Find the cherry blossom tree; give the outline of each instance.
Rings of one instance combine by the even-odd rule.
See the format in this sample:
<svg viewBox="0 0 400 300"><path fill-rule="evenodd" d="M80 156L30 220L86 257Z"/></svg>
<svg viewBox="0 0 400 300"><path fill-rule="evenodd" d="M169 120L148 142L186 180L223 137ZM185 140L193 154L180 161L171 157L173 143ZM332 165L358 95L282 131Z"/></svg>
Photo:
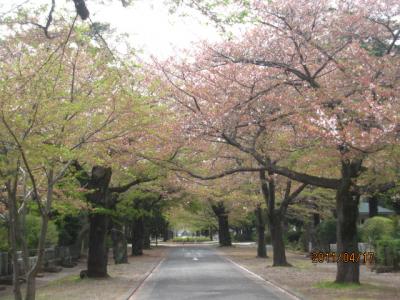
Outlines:
<svg viewBox="0 0 400 300"><path fill-rule="evenodd" d="M174 99L175 103L186 111L182 115L186 120L183 130L191 140L196 138L215 144L224 144L252 158L250 165L231 164L229 169L213 175L192 174L204 179L216 178L239 172L261 172L260 181L271 189L275 173L306 184L336 190L337 231L338 251L358 254L356 221L360 194L366 189L360 177L367 168L370 156L399 141L399 82L398 70L399 56L398 41L400 33L399 22L400 5L394 1L376 2L366 1L300 1L295 3L279 1L251 1L252 11L256 25L239 39L214 45L205 45L193 61L169 62L158 65L167 83L165 98ZM359 282L359 266L356 260L350 263L338 262L337 282ZM300 169L289 157L300 149L311 152L309 167ZM324 167L316 156L327 156Z"/></svg>

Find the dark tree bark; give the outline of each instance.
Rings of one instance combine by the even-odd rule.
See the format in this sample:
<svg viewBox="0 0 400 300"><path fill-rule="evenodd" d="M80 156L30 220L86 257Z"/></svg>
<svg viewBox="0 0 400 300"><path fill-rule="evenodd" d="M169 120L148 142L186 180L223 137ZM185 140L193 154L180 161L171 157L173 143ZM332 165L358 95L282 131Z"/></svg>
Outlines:
<svg viewBox="0 0 400 300"><path fill-rule="evenodd" d="M219 233L220 245L223 246L231 246L231 239L229 231L228 215L219 215L218 217L219 229Z"/></svg>
<svg viewBox="0 0 400 300"><path fill-rule="evenodd" d="M257 237L257 246L258 244L257 251L257 256L261 258L266 258L267 256L266 246L265 237L265 222L263 214L263 209L262 211L261 205L257 205L257 207L255 211L256 219Z"/></svg>
<svg viewBox="0 0 400 300"><path fill-rule="evenodd" d="M260 176L261 188L267 207L267 213L268 227L270 232L272 245L273 249L273 266L290 266L286 258L285 247L283 237L283 223L281 211L280 209L275 209L275 183L271 173L267 182L265 171L260 171Z"/></svg>
<svg viewBox="0 0 400 300"><path fill-rule="evenodd" d="M318 226L320 223L320 214L317 213L313 213L313 222L314 228Z"/></svg>
<svg viewBox="0 0 400 300"><path fill-rule="evenodd" d="M138 256L143 255L144 232L144 222L142 217L140 217L136 220L135 220L132 226L132 256Z"/></svg>
<svg viewBox="0 0 400 300"><path fill-rule="evenodd" d="M371 218L378 215L378 200L377 196L374 195L368 198L369 210L369 217Z"/></svg>
<svg viewBox="0 0 400 300"><path fill-rule="evenodd" d="M106 243L106 239L108 231L109 219L108 215L101 212L95 211L89 214L89 246L87 266L87 271L86 273L88 277L97 278L108 277L107 271L108 255L108 251ZM111 206L111 202L109 190L109 186L112 174L112 168L100 166L94 166L90 175L86 173L82 166L78 162L74 162L73 166L79 172L76 176L82 187L92 190L85 195L85 198L92 204L95 209L109 209Z"/></svg>
<svg viewBox="0 0 400 300"><path fill-rule="evenodd" d="M241 232L240 233L240 228L235 226L234 228L233 226L234 233L235 231L235 236L238 237L240 236Z"/></svg>
<svg viewBox="0 0 400 300"><path fill-rule="evenodd" d="M396 186L396 184L394 181L390 181L385 183L376 185L370 185L364 186L360 188L360 194L365 193L371 195L368 197L369 215L370 218L378 215L378 196L376 196L380 193L384 193L388 191ZM397 213L399 213L399 212L396 207L396 199L393 203L393 206ZM397 203L400 203L400 201L397 201Z"/></svg>
<svg viewBox="0 0 400 300"><path fill-rule="evenodd" d="M309 244L310 242L313 243L312 237L313 235L312 233L313 227L311 223L305 223L303 234L302 245L303 251L308 253L307 255L311 254L310 253L310 249Z"/></svg>
<svg viewBox="0 0 400 300"><path fill-rule="evenodd" d="M76 160L72 165L78 173L75 175L81 186L91 190L85 196L88 201L92 204L94 208L107 209L105 210L114 208L119 194L128 190L129 188L142 182L154 180L154 178L137 179L121 186L115 187L110 187L112 172L111 167L97 166L93 166L90 176ZM107 271L108 255L108 248L106 242L107 235L109 230L109 219L108 214L99 211L90 212L89 219L90 227L88 259L86 276L94 278L108 277Z"/></svg>
<svg viewBox="0 0 400 300"><path fill-rule="evenodd" d="M259 175L260 177L261 190L267 206L267 217L273 250L273 266L290 266L286 258L285 248L283 236L283 223L285 214L289 205L301 192L307 185L303 184L291 193L291 181L288 181L284 197L279 208L275 208L275 182L273 177L274 173L269 172L267 181L265 171L260 171Z"/></svg>
<svg viewBox="0 0 400 300"><path fill-rule="evenodd" d="M232 246L230 234L229 230L228 213L222 201L218 201L215 205L213 203L212 208L213 210L218 219L218 227L219 242L220 246Z"/></svg>
<svg viewBox="0 0 400 300"><path fill-rule="evenodd" d="M320 214L318 213L313 213L312 216L312 221L309 225L309 241L310 241L313 248L318 248L319 250L329 252L330 248L329 244L324 244L320 241L319 240L317 234L317 227L320 223ZM313 209L317 209L317 205L313 205Z"/></svg>
<svg viewBox="0 0 400 300"><path fill-rule="evenodd" d="M352 161L343 161L341 170L342 174L342 179L336 194L337 228L337 251L339 254L348 253L358 253L357 227L358 213L358 207L360 195L359 192L354 183L354 178L358 177L361 167L362 161L358 160ZM342 260L337 263L338 268L337 271L336 282L341 283L359 283L359 262L345 262Z"/></svg>
<svg viewBox="0 0 400 300"><path fill-rule="evenodd" d="M143 242L143 249L149 250L150 248L151 250L151 237L149 228L148 223L147 225L145 221L144 223L144 227Z"/></svg>
<svg viewBox="0 0 400 300"><path fill-rule="evenodd" d="M268 221L271 238L272 245L273 249L273 266L291 266L287 261L286 257L285 246L283 236L283 221L278 209L273 212L268 214Z"/></svg>
<svg viewBox="0 0 400 300"><path fill-rule="evenodd" d="M103 213L91 213L89 216L90 229L89 238L89 247L87 268L87 276L92 278L107 277L108 250L107 248L106 239L108 231L109 219L108 215ZM112 173L111 168L108 168L100 166L93 166L90 181L90 187L95 190L91 193L87 194L87 199L96 207L107 209L110 208L110 202L108 190Z"/></svg>
<svg viewBox="0 0 400 300"><path fill-rule="evenodd" d="M81 257L82 253L82 247L84 243L85 238L87 238L90 229L90 225L89 224L85 224L81 229L78 234L74 244L72 246L72 255L74 259L78 259Z"/></svg>
<svg viewBox="0 0 400 300"><path fill-rule="evenodd" d="M18 236L18 225L19 221L17 209L16 204L17 206L16 191L17 180L16 178L13 184L12 184L10 179L6 185L8 194L8 201L7 205L9 210L10 218L9 224L10 230L10 252L12 260L13 271L12 276L13 274L13 288L14 298L17 300L22 300L22 296L19 278L19 273L17 252Z"/></svg>
<svg viewBox="0 0 400 300"><path fill-rule="evenodd" d="M246 241L252 241L253 239L252 232L253 234L253 228L255 228L251 225L247 226L244 226L243 231L243 239Z"/></svg>
<svg viewBox="0 0 400 300"><path fill-rule="evenodd" d="M91 214L89 217L90 226L89 241L89 247L87 268L87 276L93 278L98 278L107 277L108 249L106 244L106 240L108 228L108 216L101 214Z"/></svg>
<svg viewBox="0 0 400 300"><path fill-rule="evenodd" d="M163 241L166 242L169 240L169 230L167 225L164 229L163 234Z"/></svg>
<svg viewBox="0 0 400 300"><path fill-rule="evenodd" d="M81 17L82 20L86 20L89 16L89 12L86 6L85 0L73 0L74 2L77 14Z"/></svg>
<svg viewBox="0 0 400 300"><path fill-rule="evenodd" d="M113 243L113 256L115 264L121 264L128 263L127 247L127 243L126 238L124 233L124 229L122 225L115 222L114 221L113 227L111 231L111 236Z"/></svg>

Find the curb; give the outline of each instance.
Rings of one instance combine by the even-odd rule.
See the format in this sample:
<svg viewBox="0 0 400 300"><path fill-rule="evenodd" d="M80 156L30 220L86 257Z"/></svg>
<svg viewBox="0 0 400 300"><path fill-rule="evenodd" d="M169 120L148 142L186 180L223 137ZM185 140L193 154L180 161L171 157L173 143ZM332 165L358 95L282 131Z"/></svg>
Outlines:
<svg viewBox="0 0 400 300"><path fill-rule="evenodd" d="M219 256L221 256L226 260L242 270L263 281L269 285L270 285L284 294L290 297L291 299L296 300L304 300L304 298L299 296L298 294L286 288L284 288L278 285L272 281L264 278L257 274L249 270L245 267L226 257L222 255Z"/></svg>
<svg viewBox="0 0 400 300"><path fill-rule="evenodd" d="M145 282L154 272L164 261L165 259L165 257L161 259L150 271L146 273L145 277L141 280L139 284L129 292L129 294L127 298L124 298L124 300L132 300L134 299L134 295Z"/></svg>

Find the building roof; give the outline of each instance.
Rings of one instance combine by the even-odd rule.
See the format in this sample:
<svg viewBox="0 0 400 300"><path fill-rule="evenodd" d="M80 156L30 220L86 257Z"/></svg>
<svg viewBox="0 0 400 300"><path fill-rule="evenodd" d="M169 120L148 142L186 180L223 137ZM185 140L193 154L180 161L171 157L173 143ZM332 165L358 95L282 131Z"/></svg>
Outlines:
<svg viewBox="0 0 400 300"><path fill-rule="evenodd" d="M366 202L361 202L359 205L359 213L362 214L368 214L369 212L369 204ZM394 211L380 206L378 206L378 214L394 214Z"/></svg>

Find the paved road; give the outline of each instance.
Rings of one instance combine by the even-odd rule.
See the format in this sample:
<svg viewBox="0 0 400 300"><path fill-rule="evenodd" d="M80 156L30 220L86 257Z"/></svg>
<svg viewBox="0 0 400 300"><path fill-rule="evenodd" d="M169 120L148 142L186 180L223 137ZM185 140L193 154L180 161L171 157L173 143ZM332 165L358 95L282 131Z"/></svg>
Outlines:
<svg viewBox="0 0 400 300"><path fill-rule="evenodd" d="M136 292L131 299L140 300L176 300L193 299L198 300L202 299L251 300L259 299L282 300L294 299L267 284L262 280L250 274L216 254L214 247L203 247L183 246L181 247L172 248L165 260L161 264Z"/></svg>

